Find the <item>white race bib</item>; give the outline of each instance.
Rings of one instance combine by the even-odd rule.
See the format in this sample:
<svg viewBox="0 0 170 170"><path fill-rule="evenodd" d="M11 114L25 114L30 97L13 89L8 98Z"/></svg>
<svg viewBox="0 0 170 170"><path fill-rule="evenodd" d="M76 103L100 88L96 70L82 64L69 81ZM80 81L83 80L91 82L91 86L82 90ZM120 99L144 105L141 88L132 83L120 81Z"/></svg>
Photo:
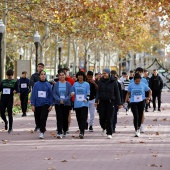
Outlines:
<svg viewBox="0 0 170 170"><path fill-rule="evenodd" d="M46 98L46 91L38 91L38 97L42 98Z"/></svg>
<svg viewBox="0 0 170 170"><path fill-rule="evenodd" d="M10 88L3 88L3 94L10 94Z"/></svg>
<svg viewBox="0 0 170 170"><path fill-rule="evenodd" d="M22 83L21 86L21 88L27 88L27 84L26 83Z"/></svg>
<svg viewBox="0 0 170 170"><path fill-rule="evenodd" d="M61 94L60 99L65 99L65 97L66 96L62 95Z"/></svg>
<svg viewBox="0 0 170 170"><path fill-rule="evenodd" d="M142 95L135 95L134 98L134 102L138 102L142 101Z"/></svg>
<svg viewBox="0 0 170 170"><path fill-rule="evenodd" d="M76 100L79 101L83 101L84 99L84 95L76 95Z"/></svg>

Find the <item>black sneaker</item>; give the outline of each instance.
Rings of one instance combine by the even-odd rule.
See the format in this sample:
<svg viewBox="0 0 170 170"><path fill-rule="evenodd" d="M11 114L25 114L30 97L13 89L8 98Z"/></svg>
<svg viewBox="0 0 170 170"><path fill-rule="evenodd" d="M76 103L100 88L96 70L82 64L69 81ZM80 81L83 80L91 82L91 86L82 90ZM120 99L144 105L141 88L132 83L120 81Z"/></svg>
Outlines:
<svg viewBox="0 0 170 170"><path fill-rule="evenodd" d="M80 139L84 139L84 133L82 132L80 132L79 137Z"/></svg>
<svg viewBox="0 0 170 170"><path fill-rule="evenodd" d="M12 128L9 128L8 133L11 133L12 132Z"/></svg>
<svg viewBox="0 0 170 170"><path fill-rule="evenodd" d="M161 110L162 109L158 108L158 111L161 112Z"/></svg>
<svg viewBox="0 0 170 170"><path fill-rule="evenodd" d="M145 109L145 112L149 112L148 109Z"/></svg>
<svg viewBox="0 0 170 170"><path fill-rule="evenodd" d="M63 137L66 137L67 132L63 132Z"/></svg>
<svg viewBox="0 0 170 170"><path fill-rule="evenodd" d="M92 125L90 125L89 130L91 132L93 132L93 128Z"/></svg>
<svg viewBox="0 0 170 170"><path fill-rule="evenodd" d="M22 116L23 117L27 116L26 113L23 113Z"/></svg>
<svg viewBox="0 0 170 170"><path fill-rule="evenodd" d="M116 132L114 128L112 133L116 133Z"/></svg>
<svg viewBox="0 0 170 170"><path fill-rule="evenodd" d="M8 121L6 121L5 124L5 130L9 129L8 128Z"/></svg>

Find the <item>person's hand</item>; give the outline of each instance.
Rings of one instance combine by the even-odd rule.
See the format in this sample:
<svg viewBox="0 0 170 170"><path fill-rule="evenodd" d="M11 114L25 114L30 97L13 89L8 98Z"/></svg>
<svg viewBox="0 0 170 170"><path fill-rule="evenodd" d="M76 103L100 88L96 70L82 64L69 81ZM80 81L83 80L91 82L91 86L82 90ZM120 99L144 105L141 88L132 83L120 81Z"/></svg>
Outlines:
<svg viewBox="0 0 170 170"><path fill-rule="evenodd" d="M97 107L97 103L94 103L94 106Z"/></svg>
<svg viewBox="0 0 170 170"><path fill-rule="evenodd" d="M63 100L60 100L60 104L64 104Z"/></svg>
<svg viewBox="0 0 170 170"><path fill-rule="evenodd" d="M123 108L123 106L121 105L119 105L118 108L119 109Z"/></svg>
<svg viewBox="0 0 170 170"><path fill-rule="evenodd" d="M88 101L85 99L82 101L85 103Z"/></svg>
<svg viewBox="0 0 170 170"><path fill-rule="evenodd" d="M20 96L20 93L18 93L18 96Z"/></svg>
<svg viewBox="0 0 170 170"><path fill-rule="evenodd" d="M149 102L149 99L146 99L146 104L150 103Z"/></svg>
<svg viewBox="0 0 170 170"><path fill-rule="evenodd" d="M51 111L53 106L51 106L48 108L49 112Z"/></svg>
<svg viewBox="0 0 170 170"><path fill-rule="evenodd" d="M74 96L74 92L73 91L70 95L72 98Z"/></svg>
<svg viewBox="0 0 170 170"><path fill-rule="evenodd" d="M13 93L16 93L16 90L14 90Z"/></svg>
<svg viewBox="0 0 170 170"><path fill-rule="evenodd" d="M35 112L35 106L32 105L32 111Z"/></svg>

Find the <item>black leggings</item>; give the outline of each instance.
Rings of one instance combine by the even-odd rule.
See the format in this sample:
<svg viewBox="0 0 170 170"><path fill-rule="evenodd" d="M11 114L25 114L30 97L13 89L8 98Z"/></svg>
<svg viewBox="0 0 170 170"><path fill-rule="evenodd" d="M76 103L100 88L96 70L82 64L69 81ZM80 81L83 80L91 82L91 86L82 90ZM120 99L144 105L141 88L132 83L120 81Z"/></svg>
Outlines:
<svg viewBox="0 0 170 170"><path fill-rule="evenodd" d="M46 129L46 123L48 116L49 110L48 109L50 106L46 104L46 105L41 106L37 107L35 107L35 112L34 112L36 116L36 122L37 120L36 124L37 122L37 127L39 127L41 132L44 133Z"/></svg>
<svg viewBox="0 0 170 170"><path fill-rule="evenodd" d="M7 121L5 113L7 107L8 116L9 124L9 129L12 129L13 121L13 115L12 111L13 105L13 99L10 100L10 99L6 100L1 100L1 117L4 122L8 122Z"/></svg>
<svg viewBox="0 0 170 170"><path fill-rule="evenodd" d="M26 113L27 109L28 101L28 94L20 94L20 98L22 111L24 113Z"/></svg>
<svg viewBox="0 0 170 170"><path fill-rule="evenodd" d="M134 118L133 122L134 124L135 130L138 130L140 128L142 119L143 112L145 104L145 102L143 101L139 102L135 103L137 102L130 103L131 107L131 110L133 114Z"/></svg>
<svg viewBox="0 0 170 170"><path fill-rule="evenodd" d="M86 126L87 119L88 113L88 107L82 107L80 108L75 108L76 114L76 116L78 124L80 130L81 131L79 132L84 134Z"/></svg>

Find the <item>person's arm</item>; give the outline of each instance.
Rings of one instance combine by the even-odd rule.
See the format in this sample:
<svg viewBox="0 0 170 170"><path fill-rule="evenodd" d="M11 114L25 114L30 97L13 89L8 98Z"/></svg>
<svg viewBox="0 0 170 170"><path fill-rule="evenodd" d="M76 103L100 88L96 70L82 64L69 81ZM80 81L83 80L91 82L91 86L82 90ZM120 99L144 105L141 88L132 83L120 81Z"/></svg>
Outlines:
<svg viewBox="0 0 170 170"><path fill-rule="evenodd" d="M122 105L119 91L118 82L116 81L114 81L114 91L116 103L118 104L118 106Z"/></svg>
<svg viewBox="0 0 170 170"><path fill-rule="evenodd" d="M65 99L63 99L63 101L64 103L68 101L70 101L71 97L70 95L71 91L71 86L69 82L66 82L66 89L67 87L66 91L68 92L66 95Z"/></svg>
<svg viewBox="0 0 170 170"><path fill-rule="evenodd" d="M146 99L146 103L148 104L151 98L152 92L150 88L148 91L149 94L147 98Z"/></svg>
<svg viewBox="0 0 170 170"><path fill-rule="evenodd" d="M160 83L160 88L162 92L163 86L163 81L161 77L159 75Z"/></svg>
<svg viewBox="0 0 170 170"><path fill-rule="evenodd" d="M30 85L33 89L33 87L35 83L34 78L34 74L33 74L30 79Z"/></svg>
<svg viewBox="0 0 170 170"><path fill-rule="evenodd" d="M125 102L126 104L129 100L129 98L131 93L128 91L126 95Z"/></svg>
<svg viewBox="0 0 170 170"><path fill-rule="evenodd" d="M35 107L36 97L36 86L34 86L32 91L30 101L31 101L32 111L34 112L35 111Z"/></svg>
<svg viewBox="0 0 170 170"><path fill-rule="evenodd" d="M60 102L60 99L57 92L58 92L58 82L56 83L55 84L53 88L53 98L58 102Z"/></svg>
<svg viewBox="0 0 170 170"><path fill-rule="evenodd" d="M19 91L18 86L18 82L16 81L14 85L14 89L13 93L18 93Z"/></svg>

